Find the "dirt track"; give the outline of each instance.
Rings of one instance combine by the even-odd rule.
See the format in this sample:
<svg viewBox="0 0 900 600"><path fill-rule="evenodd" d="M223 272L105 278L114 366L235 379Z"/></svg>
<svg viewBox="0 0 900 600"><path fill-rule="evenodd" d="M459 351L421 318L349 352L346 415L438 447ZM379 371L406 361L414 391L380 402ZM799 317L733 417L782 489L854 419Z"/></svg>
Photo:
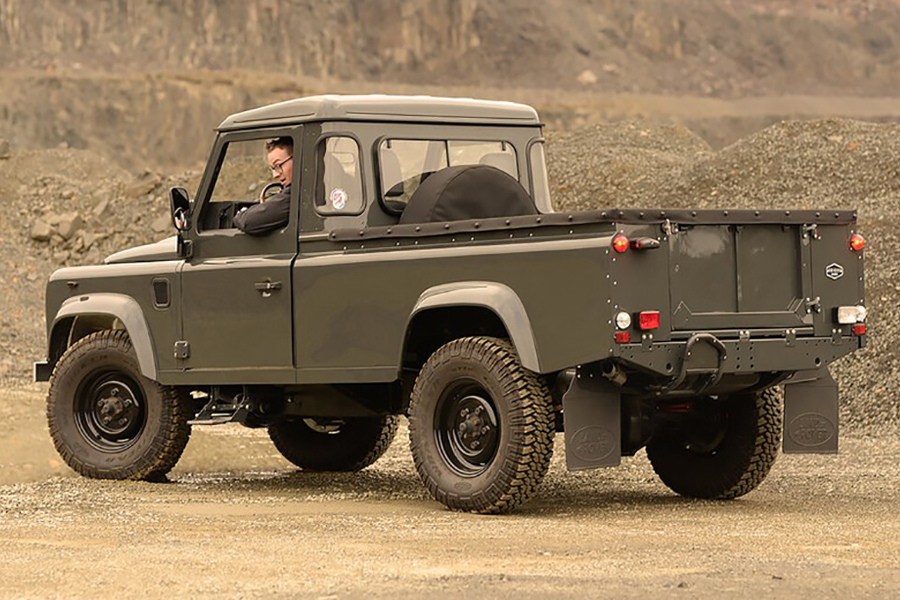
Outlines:
<svg viewBox="0 0 900 600"><path fill-rule="evenodd" d="M309 475L297 472L279 457L263 432L236 427L198 428L169 484L91 481L75 476L58 462L42 422L43 390L36 386L0 391L0 419L17 425L0 434L0 598L191 597L418 597L436 593L450 597L631 597L752 598L763 597L882 598L900 595L900 518L895 507L900 487L900 440L844 440L841 456L781 457L762 488L741 500L725 503L686 501L671 494L655 479L643 453L617 469L575 474L564 471L561 438L551 471L539 497L513 516L491 517L451 513L427 497L413 470L403 430L384 460L360 474Z"/></svg>

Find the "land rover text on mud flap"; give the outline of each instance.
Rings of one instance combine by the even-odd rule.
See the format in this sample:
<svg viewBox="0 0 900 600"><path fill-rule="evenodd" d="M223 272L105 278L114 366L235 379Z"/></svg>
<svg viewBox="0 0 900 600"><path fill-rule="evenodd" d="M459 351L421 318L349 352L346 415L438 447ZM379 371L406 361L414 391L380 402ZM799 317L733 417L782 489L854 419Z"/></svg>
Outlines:
<svg viewBox="0 0 900 600"><path fill-rule="evenodd" d="M383 455L405 414L416 470L432 495L451 509L488 513L509 511L533 496L548 468L555 432L564 431L569 469L611 466L644 447L660 479L679 495L702 498L735 498L759 486L775 460L784 427L784 452L837 452L838 390L826 366L866 343L862 246L853 211L611 210L564 214L551 210L541 125L532 107L510 103L424 97L326 96L298 99L233 115L221 124L195 200L182 189L172 190L171 206L177 237L111 255L103 265L60 269L47 286L48 361L36 363L35 379L49 382L48 422L57 450L73 469L91 478L159 478L174 466L187 442L191 425L235 422L267 429L279 452L305 471L356 471ZM248 235L234 228L233 218L271 178L264 141L284 137L293 139L293 173L288 220L268 235Z"/></svg>

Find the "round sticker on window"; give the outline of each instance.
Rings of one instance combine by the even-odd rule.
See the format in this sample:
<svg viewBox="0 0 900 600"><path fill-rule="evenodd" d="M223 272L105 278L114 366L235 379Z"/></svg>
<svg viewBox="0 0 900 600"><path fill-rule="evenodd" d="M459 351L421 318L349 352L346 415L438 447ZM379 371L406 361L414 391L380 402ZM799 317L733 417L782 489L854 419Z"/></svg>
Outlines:
<svg viewBox="0 0 900 600"><path fill-rule="evenodd" d="M346 205L348 197L347 193L341 188L336 188L331 191L329 198L332 205L335 210L343 210Z"/></svg>

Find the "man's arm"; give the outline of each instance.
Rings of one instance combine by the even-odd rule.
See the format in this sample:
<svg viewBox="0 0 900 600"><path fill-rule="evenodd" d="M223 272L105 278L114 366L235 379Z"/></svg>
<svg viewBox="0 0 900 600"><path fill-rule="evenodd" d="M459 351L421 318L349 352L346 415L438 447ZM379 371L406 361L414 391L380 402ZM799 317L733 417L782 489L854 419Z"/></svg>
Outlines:
<svg viewBox="0 0 900 600"><path fill-rule="evenodd" d="M238 229L248 234L255 235L267 234L288 224L290 213L290 189L287 188L269 198L266 202L254 205L234 216L233 223Z"/></svg>

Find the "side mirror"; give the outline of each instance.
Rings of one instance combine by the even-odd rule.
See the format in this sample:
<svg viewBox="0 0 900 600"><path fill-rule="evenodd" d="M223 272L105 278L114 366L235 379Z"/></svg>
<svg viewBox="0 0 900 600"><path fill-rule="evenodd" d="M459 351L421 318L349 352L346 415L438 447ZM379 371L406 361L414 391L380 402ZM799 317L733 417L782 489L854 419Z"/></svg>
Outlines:
<svg viewBox="0 0 900 600"><path fill-rule="evenodd" d="M174 227L180 232L188 231L191 227L191 210L189 196L187 190L181 187L173 187L170 191L170 204L172 220Z"/></svg>

